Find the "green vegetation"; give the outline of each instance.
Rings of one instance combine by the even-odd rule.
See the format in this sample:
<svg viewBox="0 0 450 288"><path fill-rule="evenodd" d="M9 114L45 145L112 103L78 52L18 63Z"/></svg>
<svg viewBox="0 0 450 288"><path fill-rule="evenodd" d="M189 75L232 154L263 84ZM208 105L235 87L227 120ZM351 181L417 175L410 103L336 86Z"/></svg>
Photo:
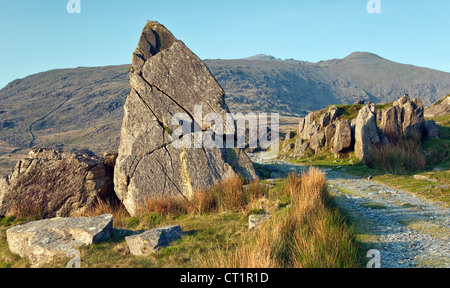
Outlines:
<svg viewBox="0 0 450 288"><path fill-rule="evenodd" d="M337 105L339 118L343 120L350 120L354 119L358 116L359 110L360 110L365 106L361 104L356 104L354 105Z"/></svg>
<svg viewBox="0 0 450 288"><path fill-rule="evenodd" d="M168 126L164 125L164 129L171 137L173 134L173 132Z"/></svg>
<svg viewBox="0 0 450 288"><path fill-rule="evenodd" d="M343 159L337 159L328 151L308 157L297 159L290 159L291 162L328 169L336 170L364 178L372 175L373 180L387 185L393 188L410 192L423 199L438 203L444 207L450 207L450 114L434 118L440 130L440 139L428 139L420 140L417 135L402 139L393 145L382 147L374 147L368 160L368 165L364 165L354 157ZM349 118L355 116L357 109L352 105L340 106L341 112ZM389 103L378 107L384 109L393 103ZM414 179L415 175L426 176L422 179Z"/></svg>
<svg viewBox="0 0 450 288"><path fill-rule="evenodd" d="M393 106L393 102L389 102L385 104L380 104L375 106L377 106L377 110L379 111L387 109Z"/></svg>
<svg viewBox="0 0 450 288"><path fill-rule="evenodd" d="M256 182L245 186L241 177L237 177L207 191L199 191L191 202L180 198L150 198L136 217L131 217L124 208L101 203L85 216L91 216L109 213L114 215L114 228L142 231L166 225L180 225L186 235L181 239L156 254L140 257L131 255L125 240L115 235L108 241L79 249L81 253L82 267L97 268L131 268L135 267L158 268L229 267L361 267L362 256L352 228L333 204L326 189L324 176L319 170L314 171L300 178L292 174L286 179L269 184ZM28 261L10 253L6 241L5 230L28 220L9 217L0 219L0 267L28 267ZM259 229L248 231L248 215L270 213L273 217ZM56 259L43 267L65 267L68 258Z"/></svg>
<svg viewBox="0 0 450 288"><path fill-rule="evenodd" d="M326 187L324 174L320 170L312 169L300 178L293 174L288 177L281 188L280 194L290 199L291 207L284 209L277 213L263 226L252 234L246 235L246 240L239 243L234 250L220 250L212 253L207 266L227 268L233 267L246 268L309 268L313 267L332 268L361 267L363 255L356 241L353 228L349 226L345 219L332 203Z"/></svg>

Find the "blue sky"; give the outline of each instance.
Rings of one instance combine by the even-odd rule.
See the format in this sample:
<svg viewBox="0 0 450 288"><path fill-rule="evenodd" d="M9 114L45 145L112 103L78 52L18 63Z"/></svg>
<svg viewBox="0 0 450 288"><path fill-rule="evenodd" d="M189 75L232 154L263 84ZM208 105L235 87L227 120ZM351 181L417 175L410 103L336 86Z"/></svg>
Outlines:
<svg viewBox="0 0 450 288"><path fill-rule="evenodd" d="M69 14L65 8L69 0L0 0L0 88L15 79L51 69L84 66L98 66L130 63L132 54L147 19L161 22L202 59L231 59L242 58L262 53L284 59L291 58L313 62L344 57L355 51L371 52L393 61L436 69L450 72L450 23L449 18L450 0L381 0L381 14L368 14L366 7L368 0L239 0L201 0L164 0L155 1L133 0L81 0L81 14Z"/></svg>

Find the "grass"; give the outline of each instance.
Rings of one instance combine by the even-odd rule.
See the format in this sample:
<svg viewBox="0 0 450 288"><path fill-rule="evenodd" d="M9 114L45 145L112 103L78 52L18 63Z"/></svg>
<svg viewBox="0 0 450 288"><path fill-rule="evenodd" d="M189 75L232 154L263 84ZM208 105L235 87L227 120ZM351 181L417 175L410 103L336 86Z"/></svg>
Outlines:
<svg viewBox="0 0 450 288"><path fill-rule="evenodd" d="M364 106L365 105L359 104L356 104L352 105L336 105L337 109L338 107L338 111L339 119L342 120L350 120L354 119L358 116L359 112Z"/></svg>
<svg viewBox="0 0 450 288"><path fill-rule="evenodd" d="M375 157L378 159L373 159L369 167L361 163L354 157L343 159L335 159L333 155L329 152L321 152L320 154L298 159L290 159L291 162L328 169L337 170L362 178L373 176L373 180L396 189L407 191L414 194L422 199L437 203L446 208L450 207L450 119L449 115L434 118L440 129L440 139L430 139L420 140L403 139L400 144L397 144L390 148L377 149ZM413 179L416 174L423 175L433 180L432 181ZM405 147L406 151L399 151L401 147ZM353 113L345 112L349 115Z"/></svg>
<svg viewBox="0 0 450 288"><path fill-rule="evenodd" d="M310 268L314 267L331 268L360 267L362 258L354 237L353 231L338 210L331 204L324 175L320 170L313 168L307 174L303 174L301 179L294 175L288 177L282 190L284 196L289 195L293 206L272 217L267 224L253 234L248 235L245 241L241 242L235 249L215 252L208 259L207 266L227 268L233 267L246 268Z"/></svg>
<svg viewBox="0 0 450 288"><path fill-rule="evenodd" d="M420 136L416 135L399 139L398 142L387 145L373 145L365 164L371 168L378 169L396 175L405 175L413 172L422 171L426 165L426 159L421 147Z"/></svg>
<svg viewBox="0 0 450 288"><path fill-rule="evenodd" d="M326 189L324 175L317 169L301 178L294 175L269 185L255 182L245 186L241 177L236 177L211 189L197 193L195 200L190 202L176 197L165 199L157 198L149 200L136 217L131 217L123 207L100 202L95 209L88 211L86 216L92 216L108 213L114 214L114 228L142 231L167 225L180 225L186 236L155 254L139 257L131 255L125 240L114 234L109 241L80 248L82 262L81 266L87 268L194 268L207 267L212 268L228 266L245 267L359 267L361 262L359 247L354 239L353 231L343 215L333 206ZM29 220L9 217L0 219L0 267L29 267L28 261L10 253L7 245L5 233L7 229ZM248 231L248 215L269 213L273 216L269 222L254 231ZM61 257L42 267L65 267L69 259ZM237 261L236 255L245 255L241 253L249 253L247 258ZM288 203L293 206L287 208Z"/></svg>

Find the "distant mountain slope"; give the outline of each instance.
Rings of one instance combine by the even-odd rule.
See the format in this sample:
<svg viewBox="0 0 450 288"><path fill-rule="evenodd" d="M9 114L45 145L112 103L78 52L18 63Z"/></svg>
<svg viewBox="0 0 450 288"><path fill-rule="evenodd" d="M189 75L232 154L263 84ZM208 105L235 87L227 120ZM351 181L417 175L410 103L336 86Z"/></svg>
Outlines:
<svg viewBox="0 0 450 288"><path fill-rule="evenodd" d="M20 80L13 81L0 91L0 119L0 140L14 146L18 149L34 146L54 146L63 144L72 147L84 147L88 142L90 149L101 150L115 149L118 143L120 127L123 116L123 106L130 89L128 83L128 73L129 65L101 67L54 70L33 75ZM2 123L7 123L6 127L3 127Z"/></svg>
<svg viewBox="0 0 450 288"><path fill-rule="evenodd" d="M422 99L426 105L430 105L450 92L450 73L396 63L382 58L374 54L361 52L356 52L343 59L338 59L314 63L291 60L281 60L265 55L257 55L249 58L237 60L207 60L206 63L223 87L227 94L230 107L234 110L244 110L248 109L279 112L292 115L303 115L331 104L351 104L359 100L369 100L376 103L383 103L393 101L405 93Z"/></svg>
<svg viewBox="0 0 450 288"><path fill-rule="evenodd" d="M370 53L354 53L343 59L314 63L291 60L282 60L266 55L260 55L238 60L206 60L205 62L224 89L227 95L227 103L233 112L263 111L268 112L278 112L284 115L301 116L332 104L352 103L362 99L378 103L391 101L406 93L413 97L420 97L427 106L450 93L450 73L443 72L392 62ZM123 106L130 89L128 73L129 65L53 70L13 81L0 91L0 167L4 156L31 147L60 147L66 150L87 148L97 153L116 150L118 146L123 115Z"/></svg>

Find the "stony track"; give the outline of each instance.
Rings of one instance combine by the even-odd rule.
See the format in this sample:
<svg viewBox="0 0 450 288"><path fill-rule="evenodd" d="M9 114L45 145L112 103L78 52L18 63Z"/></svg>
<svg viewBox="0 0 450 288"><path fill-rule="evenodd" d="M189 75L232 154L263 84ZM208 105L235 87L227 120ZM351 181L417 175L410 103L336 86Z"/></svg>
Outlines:
<svg viewBox="0 0 450 288"><path fill-rule="evenodd" d="M336 204L349 215L355 225L361 241L368 250L375 249L381 252L381 268L411 268L415 267L444 268L450 268L450 211L436 204L422 200L410 193L404 191L393 189L372 180L359 178L341 172L326 170L330 194L333 195ZM291 172L299 173L309 167L277 160L255 160L260 164L264 165L272 171L272 178L279 178L284 177Z"/></svg>

